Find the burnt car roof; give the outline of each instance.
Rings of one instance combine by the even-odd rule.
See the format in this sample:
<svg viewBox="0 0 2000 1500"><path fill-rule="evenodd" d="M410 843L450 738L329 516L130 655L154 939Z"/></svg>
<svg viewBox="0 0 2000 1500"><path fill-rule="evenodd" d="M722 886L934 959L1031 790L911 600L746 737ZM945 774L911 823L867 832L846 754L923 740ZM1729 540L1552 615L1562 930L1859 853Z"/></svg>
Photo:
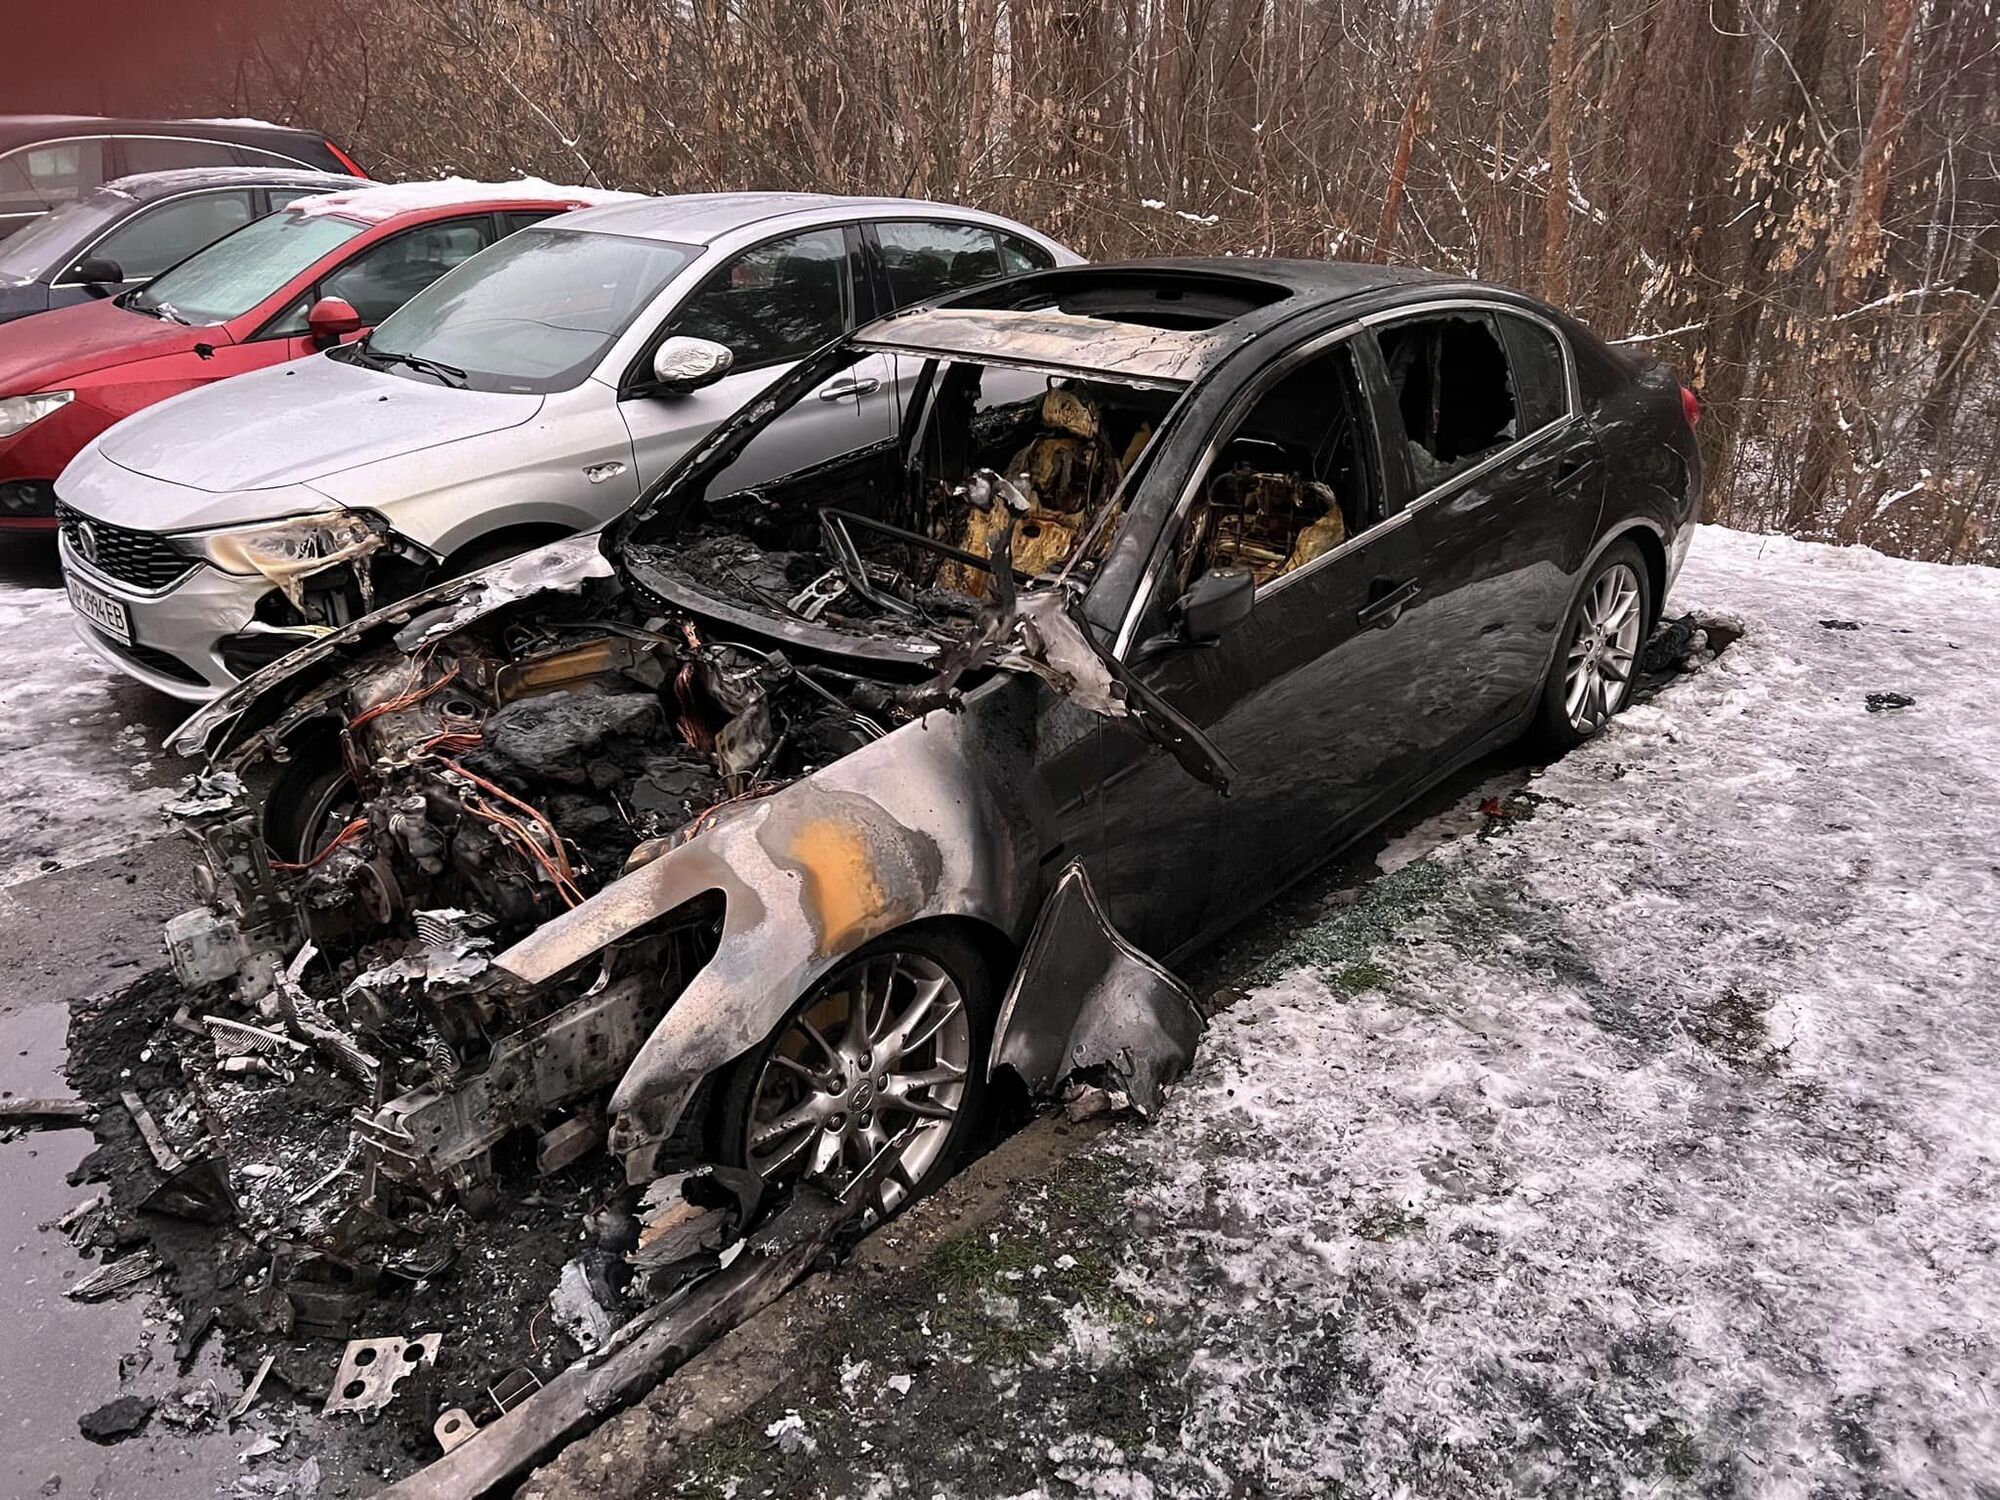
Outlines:
<svg viewBox="0 0 2000 1500"><path fill-rule="evenodd" d="M931 355L960 356L1179 385L1193 380L1230 346L1227 337L1214 331L1168 329L1061 311L943 307L920 307L880 320L857 333L854 341L865 346Z"/></svg>
<svg viewBox="0 0 2000 1500"><path fill-rule="evenodd" d="M1294 317L1352 299L1451 287L1484 292L1506 290L1420 269L1358 262L1236 258L1162 258L1056 268L992 282L877 321L856 333L855 342L916 352L994 358L1157 381L1192 382L1242 343Z"/></svg>

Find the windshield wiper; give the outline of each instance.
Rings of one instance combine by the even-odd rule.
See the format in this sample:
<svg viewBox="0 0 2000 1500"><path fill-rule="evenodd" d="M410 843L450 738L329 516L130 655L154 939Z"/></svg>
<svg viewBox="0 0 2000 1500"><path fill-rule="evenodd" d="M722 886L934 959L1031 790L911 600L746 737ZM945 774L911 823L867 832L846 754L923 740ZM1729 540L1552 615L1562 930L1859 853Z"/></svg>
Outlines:
<svg viewBox="0 0 2000 1500"><path fill-rule="evenodd" d="M191 326L191 321L177 313L169 303L150 301L136 295L125 301L123 305L129 309L167 321L186 326Z"/></svg>
<svg viewBox="0 0 2000 1500"><path fill-rule="evenodd" d="M358 346L365 357L387 364L401 364L420 372L433 375L445 384L461 388L466 384L466 370L407 352L381 348L364 339Z"/></svg>

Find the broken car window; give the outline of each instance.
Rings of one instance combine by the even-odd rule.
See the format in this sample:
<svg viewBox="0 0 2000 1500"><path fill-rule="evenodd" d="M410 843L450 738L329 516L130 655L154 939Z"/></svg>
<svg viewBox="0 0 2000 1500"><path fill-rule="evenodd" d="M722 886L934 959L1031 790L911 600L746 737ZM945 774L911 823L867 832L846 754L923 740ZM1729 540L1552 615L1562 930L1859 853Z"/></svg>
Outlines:
<svg viewBox="0 0 2000 1500"><path fill-rule="evenodd" d="M668 334L709 339L731 349L736 371L797 358L837 336L847 325L851 301L844 230L836 227L794 235L753 248L723 267L692 295L668 324Z"/></svg>
<svg viewBox="0 0 2000 1500"><path fill-rule="evenodd" d="M1509 368L1489 314L1465 311L1415 318L1379 329L1376 335L1402 418L1407 453L1419 495L1489 457L1520 435Z"/></svg>
<svg viewBox="0 0 2000 1500"><path fill-rule="evenodd" d="M1380 519L1365 407L1350 345L1343 343L1315 356L1270 387L1232 433L1205 475L1178 554L1182 588L1212 568L1250 568L1260 587L1326 554Z"/></svg>

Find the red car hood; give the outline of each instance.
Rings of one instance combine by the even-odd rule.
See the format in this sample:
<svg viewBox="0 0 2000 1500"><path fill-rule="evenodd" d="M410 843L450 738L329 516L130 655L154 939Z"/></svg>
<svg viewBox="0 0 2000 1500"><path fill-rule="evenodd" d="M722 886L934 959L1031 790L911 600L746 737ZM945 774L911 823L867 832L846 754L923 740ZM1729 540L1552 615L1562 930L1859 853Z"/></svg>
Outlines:
<svg viewBox="0 0 2000 1500"><path fill-rule="evenodd" d="M0 397L61 387L62 382L102 368L191 350L197 342L226 343L229 337L221 328L195 328L125 310L107 299L68 307L0 325Z"/></svg>

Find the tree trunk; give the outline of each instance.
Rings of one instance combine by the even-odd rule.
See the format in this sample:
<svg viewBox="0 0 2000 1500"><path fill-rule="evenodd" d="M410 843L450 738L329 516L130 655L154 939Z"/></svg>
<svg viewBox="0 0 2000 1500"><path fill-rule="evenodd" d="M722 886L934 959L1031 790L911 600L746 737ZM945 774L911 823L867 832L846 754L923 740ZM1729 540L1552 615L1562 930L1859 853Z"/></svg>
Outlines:
<svg viewBox="0 0 2000 1500"><path fill-rule="evenodd" d="M1377 263L1386 263L1396 229L1412 154L1428 102L1431 72L1440 37L1451 8L1451 0L1438 0L1419 55L1412 91L1402 122L1371 257Z"/></svg>
<svg viewBox="0 0 2000 1500"><path fill-rule="evenodd" d="M1570 137L1575 87L1573 0L1555 0L1549 63L1548 139L1549 169L1545 204L1545 234L1543 260L1543 294L1546 301L1559 306L1568 301L1567 242L1570 201Z"/></svg>

